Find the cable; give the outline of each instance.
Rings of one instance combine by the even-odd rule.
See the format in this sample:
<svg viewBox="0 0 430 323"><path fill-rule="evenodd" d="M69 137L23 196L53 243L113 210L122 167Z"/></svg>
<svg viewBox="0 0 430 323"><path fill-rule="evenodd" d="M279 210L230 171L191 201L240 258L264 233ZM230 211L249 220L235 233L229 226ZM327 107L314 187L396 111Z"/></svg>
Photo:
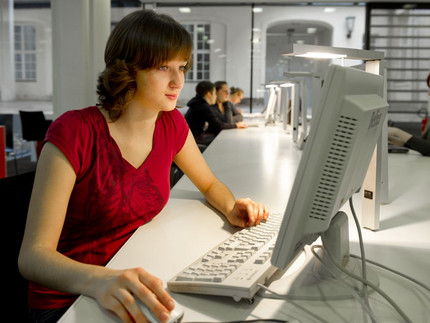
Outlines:
<svg viewBox="0 0 430 323"><path fill-rule="evenodd" d="M429 292L430 292L430 287L419 281L401 272L395 270L377 262L367 259L366 258L366 263L369 263L374 265L391 272L403 278L407 279L421 287ZM351 257L358 259L360 259L360 256L354 255L355 254L350 254Z"/></svg>
<svg viewBox="0 0 430 323"><path fill-rule="evenodd" d="M364 246L362 235L359 222L355 212L354 205L353 207L352 195L349 200L349 203L350 207L358 233L359 239L359 243L361 256L362 272L362 276L364 280L367 280L367 271L365 259L366 259L365 255ZM363 283L363 297L365 302L369 307L367 288L366 284Z"/></svg>
<svg viewBox="0 0 430 323"><path fill-rule="evenodd" d="M302 306L299 306L293 302L292 303L292 298L291 298L286 295L282 295L276 292L264 285L260 283L256 284L263 289L271 293L281 300L285 300L291 303L296 306L300 307ZM317 315L309 311L302 308L305 312L322 322L328 322ZM296 300L297 300L297 298L293 298Z"/></svg>
<svg viewBox="0 0 430 323"><path fill-rule="evenodd" d="M386 299L394 308L405 321L409 323L413 323L400 308L385 292L375 285L369 281L363 279L363 278L356 275L346 270L340 265L336 262L330 253L327 249L324 249L331 259L332 260L336 267L349 276L355 279L364 283L373 289ZM324 248L320 245L316 245L311 247L313 254L318 258L316 259L320 259L319 257L314 250L315 247ZM356 293L355 290L354 293Z"/></svg>
<svg viewBox="0 0 430 323"><path fill-rule="evenodd" d="M327 250L322 247L324 246L318 245L313 245L315 246L311 246L311 250L314 256L325 268L331 275L349 291L351 292L351 294L362 306L373 322L377 322L377 320L375 316L368 303L362 299L356 290L355 290L335 274L330 268L321 258L314 250L316 248L320 248L327 251ZM338 268L338 265L332 256L328 251L327 253L333 262Z"/></svg>
<svg viewBox="0 0 430 323"><path fill-rule="evenodd" d="M405 321L410 322L410 319L406 315L394 301L384 292L379 287L375 286L376 289L371 286L374 284L370 285L368 284L369 282L366 277L366 259L364 255L364 246L363 239L361 231L361 227L358 220L353 204L352 197L350 197L349 202L350 208L356 227L359 239L359 243L362 256L362 259L361 259L363 271L362 272L363 277L361 281L370 287L371 287L386 299L397 311L405 320ZM351 277L359 277L342 268L338 263L337 264L334 260L331 254L327 252L334 263L340 269Z"/></svg>

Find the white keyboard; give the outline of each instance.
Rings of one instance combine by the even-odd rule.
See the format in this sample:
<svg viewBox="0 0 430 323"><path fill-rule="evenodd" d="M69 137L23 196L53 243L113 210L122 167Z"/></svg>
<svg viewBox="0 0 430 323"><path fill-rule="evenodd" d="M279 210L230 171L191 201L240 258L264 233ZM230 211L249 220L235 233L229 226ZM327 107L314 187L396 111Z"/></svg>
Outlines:
<svg viewBox="0 0 430 323"><path fill-rule="evenodd" d="M282 214L271 214L267 221L257 226L245 228L237 232L201 257L196 261L167 282L169 290L173 292L192 293L233 297L236 302L242 299L252 300L255 294L259 289L258 283L264 284L276 271L276 267L271 265L270 259L282 219Z"/></svg>

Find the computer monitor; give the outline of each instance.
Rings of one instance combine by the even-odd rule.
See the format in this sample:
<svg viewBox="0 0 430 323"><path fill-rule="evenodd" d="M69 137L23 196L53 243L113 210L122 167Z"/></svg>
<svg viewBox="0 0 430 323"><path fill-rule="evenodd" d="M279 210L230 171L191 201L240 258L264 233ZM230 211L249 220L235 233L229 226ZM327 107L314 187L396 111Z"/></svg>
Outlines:
<svg viewBox="0 0 430 323"><path fill-rule="evenodd" d="M294 262L298 255L318 238L322 237L324 249L330 248L331 252L348 268L352 267L360 269L349 256L349 241L346 214L339 211L352 195L359 191L365 176L388 109L388 104L383 98L383 77L347 67L332 64L327 71L316 115L312 119L310 130L303 152L272 256L271 261L274 266L284 269ZM270 287L276 286L277 291L291 296L324 295L347 297L348 293L342 288L338 289L335 282L320 265L310 259L301 270L296 271L295 276L287 277L282 281L274 282ZM331 235L334 239L328 240Z"/></svg>

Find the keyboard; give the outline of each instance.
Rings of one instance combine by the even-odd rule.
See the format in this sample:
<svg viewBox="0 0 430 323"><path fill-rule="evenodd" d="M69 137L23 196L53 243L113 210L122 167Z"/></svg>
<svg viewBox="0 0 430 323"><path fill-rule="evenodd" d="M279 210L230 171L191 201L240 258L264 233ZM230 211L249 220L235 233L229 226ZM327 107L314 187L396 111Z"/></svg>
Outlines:
<svg viewBox="0 0 430 323"><path fill-rule="evenodd" d="M232 297L236 301L244 300L252 301L254 296L260 288L258 284L263 284L276 272L277 268L271 265L270 260L282 219L282 214L271 214L267 221L255 226L242 229L236 232L214 248L207 252L196 261L181 271L166 283L171 292L203 294Z"/></svg>

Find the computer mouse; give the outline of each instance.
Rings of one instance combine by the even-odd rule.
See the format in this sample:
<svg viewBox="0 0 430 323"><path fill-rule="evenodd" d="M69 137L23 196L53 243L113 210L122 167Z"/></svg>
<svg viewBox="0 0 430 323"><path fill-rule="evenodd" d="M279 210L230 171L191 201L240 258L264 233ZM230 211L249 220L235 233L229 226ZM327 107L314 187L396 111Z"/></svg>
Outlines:
<svg viewBox="0 0 430 323"><path fill-rule="evenodd" d="M180 322L184 314L183 308L174 300L175 305L174 309L170 312L170 316L167 322L168 323L173 323ZM154 323L160 323L160 321L153 313L143 302L139 302L140 307L145 316L148 320L149 322Z"/></svg>

